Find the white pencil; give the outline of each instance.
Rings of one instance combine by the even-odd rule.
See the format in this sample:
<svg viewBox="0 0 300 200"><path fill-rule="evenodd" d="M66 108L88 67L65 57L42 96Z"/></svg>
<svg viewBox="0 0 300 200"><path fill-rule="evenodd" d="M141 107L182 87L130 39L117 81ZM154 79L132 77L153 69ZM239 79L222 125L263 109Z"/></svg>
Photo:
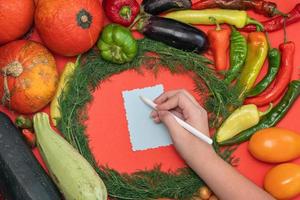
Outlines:
<svg viewBox="0 0 300 200"><path fill-rule="evenodd" d="M205 142L209 144L211 144L213 143L212 139L207 136L190 125L184 121L182 120L172 113L171 113L177 122L185 129L191 133ZM142 96L140 96L140 99L147 105L156 110L156 106L157 106L154 102L147 98Z"/></svg>

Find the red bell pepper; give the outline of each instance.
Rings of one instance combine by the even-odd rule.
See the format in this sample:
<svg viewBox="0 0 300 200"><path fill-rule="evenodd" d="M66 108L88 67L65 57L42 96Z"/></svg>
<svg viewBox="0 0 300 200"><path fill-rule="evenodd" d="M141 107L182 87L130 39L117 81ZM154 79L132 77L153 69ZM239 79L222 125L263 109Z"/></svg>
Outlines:
<svg viewBox="0 0 300 200"><path fill-rule="evenodd" d="M133 22L136 17L139 13L140 9L140 7L139 3L135 0L103 0L102 5L107 17L109 18L109 20L115 23L125 26L130 26Z"/></svg>

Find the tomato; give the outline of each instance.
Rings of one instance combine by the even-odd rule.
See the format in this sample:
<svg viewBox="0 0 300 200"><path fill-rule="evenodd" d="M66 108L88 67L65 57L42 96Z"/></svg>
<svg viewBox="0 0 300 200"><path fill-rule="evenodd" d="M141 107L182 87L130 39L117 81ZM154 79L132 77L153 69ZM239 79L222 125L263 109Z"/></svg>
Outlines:
<svg viewBox="0 0 300 200"><path fill-rule="evenodd" d="M266 162L273 163L277 163L289 161L294 159L300 156L300 134L286 129L280 128L269 128L261 130L254 134L250 140L248 148L250 153L257 159Z"/></svg>
<svg viewBox="0 0 300 200"><path fill-rule="evenodd" d="M300 194L300 165L295 164L291 163L286 163L277 166L273 168L266 174L264 182L264 186L265 190L275 197L277 199L289 199L294 197Z"/></svg>

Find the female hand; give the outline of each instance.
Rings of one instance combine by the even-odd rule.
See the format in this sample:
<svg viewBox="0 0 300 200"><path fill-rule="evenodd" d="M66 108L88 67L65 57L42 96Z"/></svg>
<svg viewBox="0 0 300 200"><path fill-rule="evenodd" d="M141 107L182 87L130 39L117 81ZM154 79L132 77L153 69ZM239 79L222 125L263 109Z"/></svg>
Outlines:
<svg viewBox="0 0 300 200"><path fill-rule="evenodd" d="M163 122L168 129L175 147L185 161L206 183L214 192L218 196L223 200L241 199L246 200L274 200L271 196L241 175L227 163L218 156L214 151L211 145L204 142L187 131L178 124L175 119L170 113L170 111L203 133L209 135L208 122L208 118L207 113L187 91L183 90L176 90L167 92L158 97L155 101L157 104L157 111L153 111L151 115L154 121L158 123ZM233 184L223 184L228 182L229 179Z"/></svg>
<svg viewBox="0 0 300 200"><path fill-rule="evenodd" d="M169 130L170 135L177 150L186 161L190 158L189 153L193 150L192 146L201 145L206 149L210 151L213 150L211 146L205 143L187 131L178 124L175 119L170 112L174 114L185 121L192 126L203 133L209 136L208 118L206 110L200 106L193 96L184 90L172 90L164 93L157 98L153 101L157 104L157 111L152 111L151 115L154 121L157 123L163 122Z"/></svg>

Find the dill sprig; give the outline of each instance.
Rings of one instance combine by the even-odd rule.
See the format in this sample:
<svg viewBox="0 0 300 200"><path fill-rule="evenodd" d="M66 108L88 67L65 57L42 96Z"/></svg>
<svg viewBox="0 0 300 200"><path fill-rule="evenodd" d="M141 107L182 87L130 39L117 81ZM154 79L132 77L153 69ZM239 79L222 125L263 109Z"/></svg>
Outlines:
<svg viewBox="0 0 300 200"><path fill-rule="evenodd" d="M129 175L127 174L121 174L112 169L105 167L100 168L96 169L98 173L102 179L105 183L107 187L110 197L117 199L132 199L136 200L147 199L155 199L165 197L165 198L184 199L190 199L199 188L205 184L203 182L191 169L187 168L180 169L175 172L170 171L168 172L162 172L159 165L150 170L139 171Z"/></svg>
<svg viewBox="0 0 300 200"><path fill-rule="evenodd" d="M59 103L61 111L61 118L58 124L59 129L67 141L71 143L88 161L96 170L99 175L103 180L108 190L109 195L112 199L133 200L140 200L155 199L161 197L177 199L190 199L194 194L205 183L189 168L184 168L176 171L162 172L158 165L151 170L138 171L132 174L122 174L108 167L98 165L88 145L88 138L85 132L86 127L84 123L87 118L86 112L86 106L92 99L92 92L106 79L112 75L130 69L138 69L142 64L155 71L160 66L168 68L172 73L187 72L194 72L196 85L201 89L201 95L205 90L209 91L208 98L210 104L216 107L212 110L219 112L215 116L219 117L227 113L227 106L237 103L235 99L229 94L227 86L214 74L214 70L210 68L211 61L204 57L196 54L182 51L148 39L139 40L139 49L138 54L134 60L130 63L119 65L112 64L101 59L97 50L93 49L85 55L79 60L79 65L75 70L73 75L69 79L66 90L59 98ZM217 150L221 157L227 161L231 161L233 150L230 151L225 149L224 151Z"/></svg>
<svg viewBox="0 0 300 200"><path fill-rule="evenodd" d="M230 114L229 107L238 107L241 103L238 98L238 91L233 88L229 88L227 84L217 75L212 67L212 62L203 56L196 54L188 52L183 51L172 47L170 47L158 42L154 42L148 39L143 39L145 40L140 41L140 46L143 46L143 53L150 52L154 52L158 55L156 57L147 56L142 59L143 62L147 64L151 67L163 66L169 68L171 72L177 73L181 73L184 71L188 71L193 72L196 76L194 77L197 91L203 96L204 95L206 97L205 104L206 109L211 113L210 120L214 123L210 123L213 127L219 124L219 120L225 118Z"/></svg>

